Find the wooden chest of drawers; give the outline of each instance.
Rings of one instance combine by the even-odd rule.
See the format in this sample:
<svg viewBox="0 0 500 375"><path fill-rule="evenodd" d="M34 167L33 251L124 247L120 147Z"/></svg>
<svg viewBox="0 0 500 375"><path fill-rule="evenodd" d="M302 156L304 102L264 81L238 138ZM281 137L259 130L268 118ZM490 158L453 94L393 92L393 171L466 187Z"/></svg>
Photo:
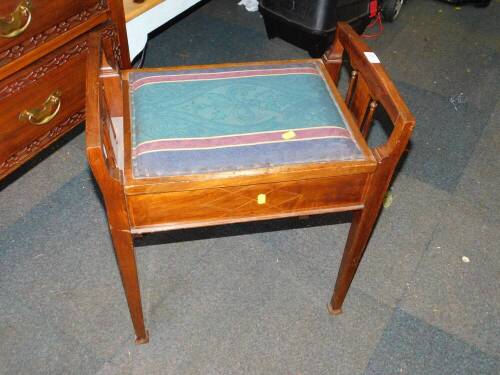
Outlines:
<svg viewBox="0 0 500 375"><path fill-rule="evenodd" d="M119 65L127 67L129 63L122 2L117 0L3 0L0 3L0 179L10 173L72 128L85 120L85 70L88 47L88 37L91 31L102 30L113 43L115 56Z"/></svg>

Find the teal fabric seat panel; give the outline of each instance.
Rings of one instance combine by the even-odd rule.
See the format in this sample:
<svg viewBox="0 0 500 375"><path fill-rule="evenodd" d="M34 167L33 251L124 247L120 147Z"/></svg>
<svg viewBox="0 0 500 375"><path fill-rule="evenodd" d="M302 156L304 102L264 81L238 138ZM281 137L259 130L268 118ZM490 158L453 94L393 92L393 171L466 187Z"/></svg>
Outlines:
<svg viewBox="0 0 500 375"><path fill-rule="evenodd" d="M131 73L129 78L131 106L133 175L137 178L169 176L241 170L304 163L355 160L363 159L363 154L353 138L350 130L318 66L314 63L239 66L220 69L145 71Z"/></svg>

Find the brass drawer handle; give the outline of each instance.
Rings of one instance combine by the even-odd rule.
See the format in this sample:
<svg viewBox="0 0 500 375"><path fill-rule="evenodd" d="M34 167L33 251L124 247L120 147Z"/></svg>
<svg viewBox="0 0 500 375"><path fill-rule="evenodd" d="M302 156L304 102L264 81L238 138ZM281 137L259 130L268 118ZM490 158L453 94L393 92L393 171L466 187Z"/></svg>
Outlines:
<svg viewBox="0 0 500 375"><path fill-rule="evenodd" d="M8 16L4 18L0 18L0 37L5 38L13 38L23 33L28 27L32 19L31 10L31 0L22 0L15 10Z"/></svg>
<svg viewBox="0 0 500 375"><path fill-rule="evenodd" d="M35 108L27 110L22 111L19 116L19 121L28 121L34 125L43 125L49 123L53 119L54 119L60 110L61 106L61 92L58 90L49 96L40 108Z"/></svg>

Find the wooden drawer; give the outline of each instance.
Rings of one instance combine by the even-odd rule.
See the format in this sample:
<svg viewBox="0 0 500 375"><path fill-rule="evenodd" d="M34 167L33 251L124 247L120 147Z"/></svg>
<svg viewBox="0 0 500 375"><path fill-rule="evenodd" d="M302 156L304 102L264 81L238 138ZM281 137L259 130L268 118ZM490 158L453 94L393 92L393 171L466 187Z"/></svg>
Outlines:
<svg viewBox="0 0 500 375"><path fill-rule="evenodd" d="M338 176L334 177L235 187L229 187L177 192L142 195L132 195L127 197L128 205L133 221L133 226L137 227L137 233L142 228L168 223L161 226L161 230L174 229L178 227L201 226L231 222L271 218L284 217L299 213L308 214L332 212L342 205L344 212L346 206L352 205L352 209L361 208L362 197L367 175Z"/></svg>
<svg viewBox="0 0 500 375"><path fill-rule="evenodd" d="M88 45L88 40L84 37L57 50L36 63L22 70L0 82L0 151L0 177L8 173L37 152L52 142L72 127L84 121L85 93L85 68ZM28 120L28 114L20 115L25 110L30 110L34 116ZM35 113L37 109L45 109L40 113Z"/></svg>
<svg viewBox="0 0 500 375"><path fill-rule="evenodd" d="M9 63L30 51L78 26L106 11L107 7L106 0L0 0L0 67Z"/></svg>

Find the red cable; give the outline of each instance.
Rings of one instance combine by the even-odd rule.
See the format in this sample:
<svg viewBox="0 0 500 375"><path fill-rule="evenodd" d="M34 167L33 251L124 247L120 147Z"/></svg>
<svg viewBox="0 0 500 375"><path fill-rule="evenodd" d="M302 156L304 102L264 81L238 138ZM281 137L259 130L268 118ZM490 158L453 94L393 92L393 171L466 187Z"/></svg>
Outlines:
<svg viewBox="0 0 500 375"><path fill-rule="evenodd" d="M378 23L378 31L372 34L364 34L360 36L365 39L375 39L379 37L382 34L383 30L382 17L381 12L378 12L371 22L367 27L367 29L375 27Z"/></svg>
<svg viewBox="0 0 500 375"><path fill-rule="evenodd" d="M367 25L367 29L369 29L375 27L378 23L378 31L372 34L363 34L362 37L366 39L374 39L381 35L383 31L382 18L380 10L378 5L378 1L376 0L371 0L369 4L369 16L372 20L368 26Z"/></svg>
<svg viewBox="0 0 500 375"><path fill-rule="evenodd" d="M377 15L378 11L378 0L371 0L369 4L369 18L373 18Z"/></svg>

